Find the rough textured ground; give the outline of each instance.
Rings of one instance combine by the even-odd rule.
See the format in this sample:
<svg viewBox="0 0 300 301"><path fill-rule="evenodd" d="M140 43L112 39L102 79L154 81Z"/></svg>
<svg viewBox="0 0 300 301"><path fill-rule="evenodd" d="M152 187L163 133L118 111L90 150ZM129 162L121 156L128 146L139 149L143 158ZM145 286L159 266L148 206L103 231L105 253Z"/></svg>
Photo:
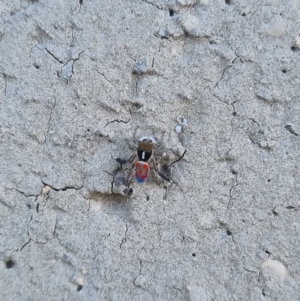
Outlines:
<svg viewBox="0 0 300 301"><path fill-rule="evenodd" d="M0 300L190 300L194 301L253 300L300 300L300 177L299 162L300 150L300 2L296 0L185 0L155 1L119 0L109 1L5 0L0 3L0 253ZM146 184L131 183L131 164L118 171L118 164L112 157L129 158L136 150L136 140L143 136L153 136L157 141L155 157L160 169L177 183L171 186L153 173ZM180 116L188 119L180 134L175 131ZM134 192L129 198L126 194L131 187Z"/></svg>

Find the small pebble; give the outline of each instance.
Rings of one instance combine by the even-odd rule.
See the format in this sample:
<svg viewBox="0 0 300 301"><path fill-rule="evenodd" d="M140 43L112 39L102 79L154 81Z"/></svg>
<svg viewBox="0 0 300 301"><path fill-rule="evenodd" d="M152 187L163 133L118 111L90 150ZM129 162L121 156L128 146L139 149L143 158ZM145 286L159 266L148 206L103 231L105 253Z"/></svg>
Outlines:
<svg viewBox="0 0 300 301"><path fill-rule="evenodd" d="M182 125L186 125L187 123L187 119L186 119L182 117L178 117L177 119L178 123Z"/></svg>
<svg viewBox="0 0 300 301"><path fill-rule="evenodd" d="M177 126L175 127L175 131L178 133L180 133L182 129L182 126L178 125L180 126Z"/></svg>
<svg viewBox="0 0 300 301"><path fill-rule="evenodd" d="M51 190L51 188L49 186L45 185L42 189L42 194L48 194Z"/></svg>
<svg viewBox="0 0 300 301"><path fill-rule="evenodd" d="M260 268L260 272L263 280L265 281L268 286L274 286L278 285L284 281L288 273L286 268L280 261L268 259L262 263Z"/></svg>

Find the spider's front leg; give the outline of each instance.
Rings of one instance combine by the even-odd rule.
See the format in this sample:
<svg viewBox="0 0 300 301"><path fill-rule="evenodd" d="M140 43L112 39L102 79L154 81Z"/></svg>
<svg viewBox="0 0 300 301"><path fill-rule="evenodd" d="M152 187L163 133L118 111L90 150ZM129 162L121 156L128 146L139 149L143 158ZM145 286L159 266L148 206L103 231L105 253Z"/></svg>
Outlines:
<svg viewBox="0 0 300 301"><path fill-rule="evenodd" d="M113 158L121 165L118 168L117 174L119 171L123 171L124 174L123 165L124 164L129 164L127 163L131 164L135 158L137 156L134 154L127 160L128 159L118 158L119 157ZM128 179L128 175L127 178L127 185L130 185L132 182L132 175L130 175ZM128 170L128 168L125 169ZM132 167L133 169L133 166Z"/></svg>
<svg viewBox="0 0 300 301"><path fill-rule="evenodd" d="M106 171L104 171L113 177L112 185L112 189L111 187L113 193L117 193L125 196L129 196L131 195L133 191L128 180L128 168L123 168L124 163L125 164L132 163L136 155L132 155L129 159L127 159L116 157L111 157L119 163L119 165L112 174Z"/></svg>
<svg viewBox="0 0 300 301"><path fill-rule="evenodd" d="M114 158L120 165L121 170L123 166L123 164L132 163L132 162L136 156L137 155L132 155L128 160L123 158L116 157Z"/></svg>
<svg viewBox="0 0 300 301"><path fill-rule="evenodd" d="M110 175L114 176L121 171L124 172L123 169L123 165L129 163L131 163L135 157L135 155L132 155L128 160L123 158L115 157L114 158L111 154L111 158L117 161L120 165L111 173L106 171L106 173L110 174Z"/></svg>

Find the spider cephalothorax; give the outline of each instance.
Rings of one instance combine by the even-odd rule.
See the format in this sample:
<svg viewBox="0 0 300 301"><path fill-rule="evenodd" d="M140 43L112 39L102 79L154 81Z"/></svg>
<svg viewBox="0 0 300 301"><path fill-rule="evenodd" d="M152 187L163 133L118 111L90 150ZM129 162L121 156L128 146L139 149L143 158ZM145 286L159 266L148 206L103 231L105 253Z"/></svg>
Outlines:
<svg viewBox="0 0 300 301"><path fill-rule="evenodd" d="M150 169L150 165L146 162L150 160L152 156L153 144L156 141L152 138L146 137L144 137L139 140L138 145L137 154L139 159L140 160L135 163L135 168L136 172L135 173L136 181L140 183L145 181L147 179Z"/></svg>
<svg viewBox="0 0 300 301"><path fill-rule="evenodd" d="M152 155L152 154L154 139L146 137L144 137L139 140L138 145L137 153L139 160L146 162L151 159Z"/></svg>

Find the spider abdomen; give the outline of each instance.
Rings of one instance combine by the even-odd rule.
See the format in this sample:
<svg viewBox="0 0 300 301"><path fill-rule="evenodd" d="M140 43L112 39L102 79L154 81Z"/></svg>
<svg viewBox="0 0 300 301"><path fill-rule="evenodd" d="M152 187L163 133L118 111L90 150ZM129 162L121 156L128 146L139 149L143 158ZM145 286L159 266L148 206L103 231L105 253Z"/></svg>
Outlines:
<svg viewBox="0 0 300 301"><path fill-rule="evenodd" d="M148 163L143 161L138 161L135 164L136 173L135 171L136 181L140 183L145 182L148 176L150 169L150 167Z"/></svg>

